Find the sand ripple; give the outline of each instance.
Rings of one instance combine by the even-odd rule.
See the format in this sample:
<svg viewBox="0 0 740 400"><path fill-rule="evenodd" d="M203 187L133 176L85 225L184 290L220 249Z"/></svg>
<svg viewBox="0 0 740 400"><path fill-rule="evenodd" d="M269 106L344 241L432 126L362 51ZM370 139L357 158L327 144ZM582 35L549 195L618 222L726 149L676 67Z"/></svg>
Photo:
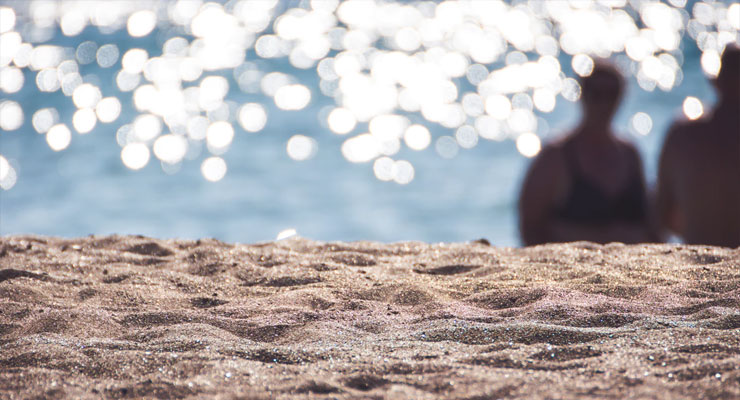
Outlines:
<svg viewBox="0 0 740 400"><path fill-rule="evenodd" d="M519 398L740 398L740 250L700 246L591 244L548 245L522 249L498 248L479 243L437 244L322 243L299 239L251 245L230 244L212 240L185 241L118 236L67 239L33 236L0 238L0 398L52 397L93 398L106 397L349 398L468 399Z"/></svg>

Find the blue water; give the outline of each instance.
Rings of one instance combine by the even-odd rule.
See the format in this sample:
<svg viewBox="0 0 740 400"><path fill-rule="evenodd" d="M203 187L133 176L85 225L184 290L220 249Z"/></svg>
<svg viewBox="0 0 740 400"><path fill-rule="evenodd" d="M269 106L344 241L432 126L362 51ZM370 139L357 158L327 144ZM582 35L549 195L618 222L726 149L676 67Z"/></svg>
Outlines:
<svg viewBox="0 0 740 400"><path fill-rule="evenodd" d="M430 242L471 240L484 237L499 246L519 246L516 203L520 184L530 160L518 154L513 141L495 142L482 139L473 150L462 149L453 160L440 157L432 146L420 153L405 148L393 158L411 160L416 170L415 178L408 186L379 181L374 177L371 164L351 164L343 158L339 149L344 138L333 134L318 120L322 108L333 104L333 100L320 95L315 71L297 71L284 61L262 61L262 69L288 71L313 90L312 105L298 112L279 111L268 97L241 93L229 70L222 74L230 79L231 91L227 99L240 103L258 101L267 106L269 118L265 129L254 135L238 129L230 150L223 156L229 167L226 177L215 184L204 180L199 167L205 153L195 160L186 160L175 174L165 174L155 158L141 171L128 170L122 163L114 132L135 117L130 94L120 94L113 85L114 74L120 69L120 59L117 68L82 67L81 74L96 73L104 96L118 95L124 105L122 114L113 124L98 124L93 132L84 136L74 133L70 147L55 153L31 126L30 117L40 107L57 107L62 121L70 127L74 104L60 92L42 95L32 86L36 75L26 70L24 90L6 97L22 104L26 115L24 125L14 132L0 132L0 151L18 171L18 181L12 189L0 192L0 234L28 233L71 237L92 234L139 234L164 238L212 238L241 243L271 240L284 229L295 228L300 236L318 240L373 240L387 242L410 240ZM648 181L654 182L657 159L665 130L679 112L685 96L697 96L707 106L715 101L711 88L702 73L694 43L684 43L684 81L670 92L643 92L631 77L624 103L615 121L616 128L637 143L645 162ZM135 40L120 33L104 35L89 27L72 41L57 33L51 43L72 46L85 40L118 44L122 55L129 48L142 47L157 56L162 34ZM540 114L550 126L545 142L565 132L579 120L578 106L559 98L556 110L549 114ZM307 161L294 161L287 156L284 144L297 132L317 139L318 155ZM629 134L628 119L638 111L646 112L654 119L651 134L641 137ZM411 114L412 121L426 124L434 138L455 133ZM566 68L570 63L564 59L560 62ZM256 58L251 50L247 58Z"/></svg>

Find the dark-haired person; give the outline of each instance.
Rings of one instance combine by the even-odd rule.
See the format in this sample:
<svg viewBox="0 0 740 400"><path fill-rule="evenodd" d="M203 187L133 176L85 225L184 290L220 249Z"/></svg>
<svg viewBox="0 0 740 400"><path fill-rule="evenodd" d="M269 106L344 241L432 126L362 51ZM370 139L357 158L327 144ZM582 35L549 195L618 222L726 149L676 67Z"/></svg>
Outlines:
<svg viewBox="0 0 740 400"><path fill-rule="evenodd" d="M598 59L591 74L581 79L582 94L581 101L583 116L578 126L564 139L546 146L532 163L525 178L519 200L519 221L522 240L525 245L583 240L601 243L616 242L632 243L656 241L657 237L649 222L646 189L641 160L635 146L616 137L611 127L613 117L620 103L624 89L624 77L609 63Z"/></svg>
<svg viewBox="0 0 740 400"><path fill-rule="evenodd" d="M659 164L657 204L660 224L663 229L675 233L686 243L736 247L740 246L740 48L733 46L725 49L719 74L713 82L718 95L718 102L713 111L704 117L694 121L679 121L674 123L666 135Z"/></svg>

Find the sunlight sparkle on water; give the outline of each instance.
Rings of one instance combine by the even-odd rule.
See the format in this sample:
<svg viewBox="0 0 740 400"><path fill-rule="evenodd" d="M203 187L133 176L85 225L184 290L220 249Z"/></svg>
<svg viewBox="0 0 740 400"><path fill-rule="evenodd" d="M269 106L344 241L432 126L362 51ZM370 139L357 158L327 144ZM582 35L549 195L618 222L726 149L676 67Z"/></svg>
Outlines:
<svg viewBox="0 0 740 400"><path fill-rule="evenodd" d="M61 87L61 82L59 81L57 69L53 68L45 68L38 72L36 76L36 84L38 88L41 92L54 92Z"/></svg>
<svg viewBox="0 0 740 400"><path fill-rule="evenodd" d="M431 135L429 131L425 126L419 124L415 124L408 127L405 132L403 137L406 144L410 149L420 151L426 149L430 145L431 141Z"/></svg>
<svg viewBox="0 0 740 400"><path fill-rule="evenodd" d="M128 33L133 37L142 37L147 35L153 31L156 26L157 20L156 14L149 10L141 10L130 15L127 22Z"/></svg>
<svg viewBox="0 0 740 400"><path fill-rule="evenodd" d="M399 160L394 163L393 170L393 180L397 183L403 185L410 183L414 179L415 175L415 170L413 166L409 161L403 160Z"/></svg>
<svg viewBox="0 0 740 400"><path fill-rule="evenodd" d="M57 110L53 108L44 108L35 112L32 118L32 124L35 130L40 134L46 133L52 126L58 123L59 119L59 115Z"/></svg>
<svg viewBox="0 0 740 400"><path fill-rule="evenodd" d="M89 83L85 83L78 86L74 91L72 95L74 104L79 108L94 108L101 99L102 98L102 94L99 88Z"/></svg>
<svg viewBox="0 0 740 400"><path fill-rule="evenodd" d="M135 119L133 127L137 140L144 142L152 140L158 136L159 136L162 130L162 125L161 121L157 116L150 114L141 114Z"/></svg>
<svg viewBox="0 0 740 400"><path fill-rule="evenodd" d="M329 113L327 121L328 125L332 132L341 135L351 132L355 127L357 123L355 116L351 111L345 108L340 107L334 109Z"/></svg>
<svg viewBox="0 0 740 400"><path fill-rule="evenodd" d="M4 156L0 155L0 188L7 190L11 189L15 184L17 180L17 174L15 170L12 166Z"/></svg>
<svg viewBox="0 0 740 400"><path fill-rule="evenodd" d="M6 93L15 93L19 91L23 86L24 82L24 77L22 72L19 68L13 67L2 67L0 70L0 90Z"/></svg>
<svg viewBox="0 0 740 400"><path fill-rule="evenodd" d="M305 108L311 100L311 92L306 86L299 84L281 86L275 93L275 103L280 109L293 111Z"/></svg>
<svg viewBox="0 0 740 400"><path fill-rule="evenodd" d="M20 128L23 123L24 117L24 113L22 107L17 102L8 100L0 103L0 128L6 131L12 131Z"/></svg>
<svg viewBox="0 0 740 400"><path fill-rule="evenodd" d="M123 70L131 74L139 73L143 71L144 66L148 59L148 54L146 50L138 48L134 48L127 51L124 55L121 62L122 64Z"/></svg>
<svg viewBox="0 0 740 400"><path fill-rule="evenodd" d="M341 145L341 151L345 159L351 162L358 163L363 163L373 160L381 154L380 144L377 139L367 132L348 139Z"/></svg>
<svg viewBox="0 0 740 400"><path fill-rule="evenodd" d="M268 129L267 110L271 101L278 107L278 120L291 111L306 110L323 95L333 103L318 113L326 133L345 135L367 125L368 132L345 139L340 151L349 162L370 162L377 180L407 183L414 177L413 165L389 158L403 149L424 150L432 146L442 157L450 157L485 140L515 140L518 151L529 158L539 153L539 137L546 129L544 114L554 112L561 98L573 102L580 100L581 88L576 78L590 75L596 58L614 58L643 91L671 91L682 82L686 40L693 40L701 53L701 66L707 77L717 77L723 48L739 39L740 5L730 1L651 1L614 0L544 1L496 1L384 2L372 0L312 0L286 4L277 0L237 0L223 4L198 0L139 1L133 2L24 2L0 8L0 90L11 98L0 103L0 129L17 130L24 124L24 114L33 115L31 123L35 131L45 133L50 146L58 151L69 146L71 131L59 122L59 113L72 116L72 126L80 133L93 132L102 123L110 123L136 112L116 130L124 166L136 170L148 164L150 149L168 171L186 157L181 155L205 144L212 154L223 154L237 137L234 128L253 133ZM70 110L60 105L35 112L11 99L28 91L51 93L61 90L75 106ZM117 31L132 38L156 37L162 51L79 39L92 26L106 36ZM312 132L310 136L294 135L289 141L289 156L298 160L314 152L322 137ZM200 164L205 180L221 180L227 164L218 156ZM652 133L652 118L641 111L630 118L630 131L643 136ZM688 96L682 107L687 117L694 120L704 114L701 100ZM111 69L116 93L110 93L103 69ZM249 96L248 103L231 98L238 91ZM274 70L271 59L279 59L282 73ZM119 95L132 91L133 103ZM58 26L64 45L54 38Z"/></svg>
<svg viewBox="0 0 740 400"><path fill-rule="evenodd" d="M144 143L131 143L124 146L121 151L121 158L124 165L129 169L136 170L143 168L149 162L150 156L150 150Z"/></svg>
<svg viewBox="0 0 740 400"><path fill-rule="evenodd" d="M107 68L111 67L117 63L119 55L118 47L114 44L107 44L100 47L96 53L96 58L98 65L102 68Z"/></svg>
<svg viewBox="0 0 740 400"><path fill-rule="evenodd" d="M267 122L267 114L263 106L257 103L246 103L239 110L238 118L239 122L243 129L249 132L257 132L263 129Z"/></svg>
<svg viewBox="0 0 740 400"><path fill-rule="evenodd" d="M453 158L457 155L459 151L459 147L457 142L454 137L448 136L443 136L438 138L435 144L435 149L438 154L443 158L449 159Z"/></svg>
<svg viewBox="0 0 740 400"><path fill-rule="evenodd" d="M473 126L467 125L463 125L456 130L455 134L455 138L459 146L466 149L470 149L474 147L478 144L478 134L476 130Z"/></svg>
<svg viewBox="0 0 740 400"><path fill-rule="evenodd" d="M389 157L383 156L376 159L373 164L373 168L374 174L376 178L382 181L389 181L393 180L394 176L395 168L395 161Z"/></svg>
<svg viewBox="0 0 740 400"><path fill-rule="evenodd" d="M215 153L220 154L226 151L231 144L234 137L234 129L230 123L223 121L218 121L213 123L207 128L206 139L209 149L210 150Z"/></svg>
<svg viewBox="0 0 740 400"><path fill-rule="evenodd" d="M158 137L153 144L153 152L158 159L166 163L175 164L181 161L184 157L187 151L188 146L187 141L183 136L174 134L167 134Z"/></svg>
<svg viewBox="0 0 740 400"><path fill-rule="evenodd" d="M572 59L572 65L573 69L579 76L584 77L589 76L592 71L594 66L594 62L592 58L585 54L576 54Z"/></svg>
<svg viewBox="0 0 740 400"><path fill-rule="evenodd" d="M93 130L97 122L97 118L96 114L94 110L89 108L81 108L74 113L73 118L73 125L76 131L81 134L87 134Z"/></svg>
<svg viewBox="0 0 740 400"><path fill-rule="evenodd" d="M220 181L225 175L227 171L227 164L222 158L218 157L209 157L202 162L201 167L201 172L205 179L212 182Z"/></svg>
<svg viewBox="0 0 740 400"><path fill-rule="evenodd" d="M651 117L647 113L641 112L637 112L631 119L631 128L637 133L643 136L649 134L652 128L653 124Z"/></svg>
<svg viewBox="0 0 740 400"><path fill-rule="evenodd" d="M292 159L298 161L303 161L312 158L316 153L318 148L315 140L304 135L294 135L287 141L286 149L288 156Z"/></svg>
<svg viewBox="0 0 740 400"><path fill-rule="evenodd" d="M691 120L695 120L701 117L704 111L702 102L698 98L691 96L685 98L683 105L683 111L687 118Z"/></svg>
<svg viewBox="0 0 740 400"><path fill-rule="evenodd" d="M712 77L716 77L720 71L721 65L721 58L719 52L713 49L708 50L703 52L701 59L701 64L704 71L708 76Z"/></svg>
<svg viewBox="0 0 740 400"><path fill-rule="evenodd" d="M112 122L116 120L120 114L122 106L118 98L114 97L108 97L101 99L96 106L95 111L99 120L104 123L108 123Z"/></svg>
<svg viewBox="0 0 740 400"><path fill-rule="evenodd" d="M530 158L538 154L541 148L541 142L538 136L532 133L525 133L518 136L516 140L516 146L518 151L523 155Z"/></svg>
<svg viewBox="0 0 740 400"><path fill-rule="evenodd" d="M66 149L69 145L71 141L71 133L69 129L65 124L58 124L51 127L46 134L46 140L51 149L55 151L60 151Z"/></svg>
<svg viewBox="0 0 740 400"><path fill-rule="evenodd" d="M0 7L0 33L4 33L10 31L12 31L15 26L16 20L16 15L13 9L8 7Z"/></svg>

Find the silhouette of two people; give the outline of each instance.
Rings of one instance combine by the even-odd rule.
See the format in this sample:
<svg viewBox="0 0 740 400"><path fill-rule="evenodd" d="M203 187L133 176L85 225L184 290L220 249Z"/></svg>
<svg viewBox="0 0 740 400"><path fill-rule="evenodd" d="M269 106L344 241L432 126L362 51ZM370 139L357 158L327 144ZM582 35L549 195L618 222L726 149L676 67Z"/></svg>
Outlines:
<svg viewBox="0 0 740 400"><path fill-rule="evenodd" d="M561 140L546 146L531 165L523 183L519 201L520 230L524 245L582 240L604 243L611 242L637 243L658 241L670 231L687 243L735 247L740 246L740 50L736 47L729 47L724 51L720 73L713 82L719 97L715 110L697 121L679 121L673 124L666 136L659 163L657 198L653 205L648 199L641 160L633 145L615 136L611 126L624 89L623 77L612 65L602 61L597 62L591 74L581 80L583 118L573 132Z"/></svg>

